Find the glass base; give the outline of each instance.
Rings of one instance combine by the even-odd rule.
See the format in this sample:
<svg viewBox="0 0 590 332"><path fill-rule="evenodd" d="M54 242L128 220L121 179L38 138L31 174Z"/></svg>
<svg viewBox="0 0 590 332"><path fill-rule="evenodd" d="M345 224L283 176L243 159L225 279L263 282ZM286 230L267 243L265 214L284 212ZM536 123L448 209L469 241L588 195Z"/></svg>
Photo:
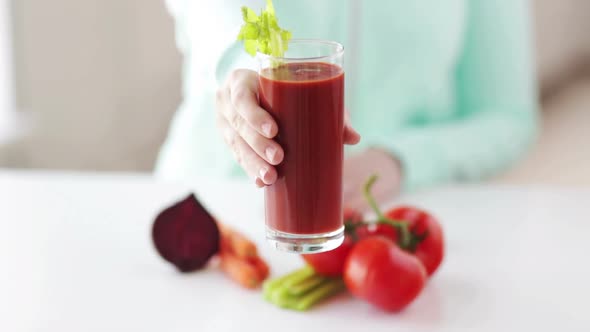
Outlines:
<svg viewBox="0 0 590 332"><path fill-rule="evenodd" d="M319 253L335 249L341 245L344 239L344 226L337 230L329 233L313 234L309 235L305 234L295 234L276 231L267 226L266 229L266 237L268 242L275 248L282 251L301 254L308 254Z"/></svg>

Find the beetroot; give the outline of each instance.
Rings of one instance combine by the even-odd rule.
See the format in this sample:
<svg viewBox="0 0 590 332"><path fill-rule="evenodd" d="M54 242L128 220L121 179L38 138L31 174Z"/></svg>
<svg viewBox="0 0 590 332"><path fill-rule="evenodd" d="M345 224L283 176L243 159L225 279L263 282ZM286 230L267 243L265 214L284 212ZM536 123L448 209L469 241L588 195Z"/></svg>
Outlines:
<svg viewBox="0 0 590 332"><path fill-rule="evenodd" d="M183 200L176 203L163 211L156 217L152 230L152 239L159 254L166 260L173 264L182 272L190 272L204 267L208 260L219 251L220 233L217 225L214 219L200 203L193 194Z"/></svg>

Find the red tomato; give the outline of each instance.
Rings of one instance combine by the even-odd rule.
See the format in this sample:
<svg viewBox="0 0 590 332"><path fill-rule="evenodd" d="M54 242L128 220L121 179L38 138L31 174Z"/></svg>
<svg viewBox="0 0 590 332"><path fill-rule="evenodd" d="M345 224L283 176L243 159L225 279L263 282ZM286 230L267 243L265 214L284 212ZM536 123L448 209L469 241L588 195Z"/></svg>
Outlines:
<svg viewBox="0 0 590 332"><path fill-rule="evenodd" d="M384 224L373 223L371 224L361 226L356 229L356 234L359 240L366 238L370 236L376 236L378 235L383 236L393 241L393 242L397 242L398 234L396 229L392 226Z"/></svg>
<svg viewBox="0 0 590 332"><path fill-rule="evenodd" d="M354 245L353 239L348 235L346 235L344 241L338 248L325 252L313 254L306 254L302 255L303 258L318 274L330 277L337 277L342 275L346 258Z"/></svg>
<svg viewBox="0 0 590 332"><path fill-rule="evenodd" d="M354 224L359 223L363 221L363 215L357 210L350 208L344 208L343 211L343 219L345 223L350 223Z"/></svg>
<svg viewBox="0 0 590 332"><path fill-rule="evenodd" d="M389 219L408 221L410 231L416 238L420 239L410 251L421 261L424 265L429 276L435 272L442 262L444 255L444 240L442 228L438 221L432 216L426 212L415 207L407 206L402 206L389 211L385 214Z"/></svg>
<svg viewBox="0 0 590 332"><path fill-rule="evenodd" d="M353 295L387 311L400 311L417 297L426 283L427 275L424 267L416 257L402 250L392 241L380 236L365 238L357 243L350 253L346 262L344 270L344 280L348 289Z"/></svg>

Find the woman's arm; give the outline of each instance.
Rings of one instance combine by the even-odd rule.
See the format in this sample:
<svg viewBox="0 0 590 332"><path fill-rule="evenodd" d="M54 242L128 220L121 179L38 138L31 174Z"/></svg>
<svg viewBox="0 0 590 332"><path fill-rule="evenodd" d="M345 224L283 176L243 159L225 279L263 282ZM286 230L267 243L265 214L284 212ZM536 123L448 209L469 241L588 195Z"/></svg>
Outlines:
<svg viewBox="0 0 590 332"><path fill-rule="evenodd" d="M536 133L536 111L537 107L529 31L529 3L524 0L479 1L471 0L468 5L467 27L463 50L456 71L456 92L458 116L446 122L404 128L383 145L400 159L404 174L404 188L410 190L455 180L477 180L494 174L515 162L529 146Z"/></svg>

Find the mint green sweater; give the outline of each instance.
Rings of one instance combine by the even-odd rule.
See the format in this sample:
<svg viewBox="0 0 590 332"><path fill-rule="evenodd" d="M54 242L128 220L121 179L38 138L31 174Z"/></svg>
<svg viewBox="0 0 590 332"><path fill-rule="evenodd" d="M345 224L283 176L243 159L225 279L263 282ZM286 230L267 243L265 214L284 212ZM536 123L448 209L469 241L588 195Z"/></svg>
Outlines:
<svg viewBox="0 0 590 332"><path fill-rule="evenodd" d="M533 139L536 131L536 97L529 31L528 2L523 0L451 0L441 1L419 0L274 0L280 24L293 32L294 38L315 38L335 40L345 45L346 98L353 125L362 135L361 143L346 152L375 147L385 148L398 157L404 166L404 187L408 191L453 181L478 180L492 175L510 166L521 156ZM184 56L184 99L173 120L168 137L160 152L155 173L162 178L181 181L202 176L224 178L244 175L223 142L215 127L214 94L218 86L233 68L256 68L256 64L235 41L241 20L239 8L243 5L262 9L265 0L246 0L210 1L168 0L168 7L176 21L177 43Z"/></svg>

